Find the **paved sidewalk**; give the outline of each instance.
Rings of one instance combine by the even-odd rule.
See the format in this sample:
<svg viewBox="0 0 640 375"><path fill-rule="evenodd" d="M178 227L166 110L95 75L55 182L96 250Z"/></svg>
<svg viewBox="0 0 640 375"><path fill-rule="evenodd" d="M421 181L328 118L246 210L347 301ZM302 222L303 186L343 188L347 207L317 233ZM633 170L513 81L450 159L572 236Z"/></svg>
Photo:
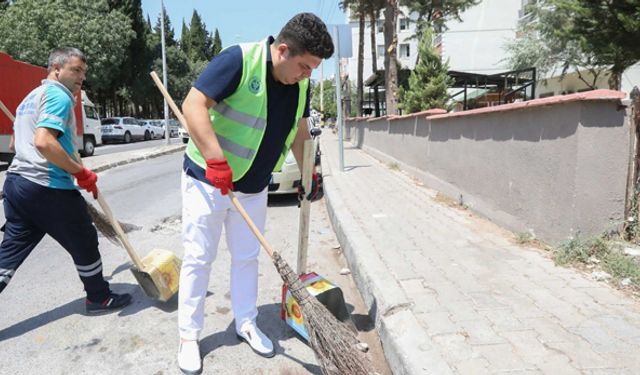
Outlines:
<svg viewBox="0 0 640 375"><path fill-rule="evenodd" d="M395 374L563 374L640 374L640 304L604 284L573 270L556 266L542 251L515 245L509 233L467 211L449 206L435 199L437 193L420 185L395 168L383 164L345 141L345 172L339 170L337 137L326 130L322 136L323 168L327 205L333 225L354 277L376 323L389 364Z"/></svg>

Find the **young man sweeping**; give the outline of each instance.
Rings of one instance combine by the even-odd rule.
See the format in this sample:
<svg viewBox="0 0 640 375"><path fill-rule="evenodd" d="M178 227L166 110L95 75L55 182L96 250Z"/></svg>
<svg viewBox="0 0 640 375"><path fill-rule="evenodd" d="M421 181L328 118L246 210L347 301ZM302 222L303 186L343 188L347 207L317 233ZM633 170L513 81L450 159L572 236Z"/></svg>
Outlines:
<svg viewBox="0 0 640 375"><path fill-rule="evenodd" d="M257 310L258 268L259 243L226 195L232 189L260 230L264 231L267 203L267 188L272 171L279 169L291 147L302 171L302 153L304 141L310 138L306 122L309 115L309 76L322 60L333 56L334 46L325 25L318 17L310 13L301 13L290 19L276 38L269 37L259 42L238 45L227 48L214 58L200 76L184 101L183 111L189 127L190 139L184 160L182 180L183 212L183 242L185 250L180 279L178 323L180 338L178 365L185 374L196 374L202 371L198 340L204 324L204 304L212 263L215 259L223 225L231 257L231 298L237 336L263 357L274 357L273 343L256 325ZM313 190L307 199L315 199Z"/></svg>
<svg viewBox="0 0 640 375"><path fill-rule="evenodd" d="M4 186L4 211L6 218L3 241L0 246L0 293L7 286L17 269L46 234L61 244L71 256L87 296L85 303L87 313L94 314L120 309L129 304L131 300L130 294L117 294L112 292L103 277L101 257L98 248L97 233L89 215L86 202L74 184L74 178L80 187L97 196L97 175L77 162L74 157L77 151L75 144L76 122L73 110L76 94L80 91L86 74L86 59L82 52L75 48L61 48L50 52L48 64L48 75L41 85L28 94L18 107L14 127L16 155L8 170Z"/></svg>

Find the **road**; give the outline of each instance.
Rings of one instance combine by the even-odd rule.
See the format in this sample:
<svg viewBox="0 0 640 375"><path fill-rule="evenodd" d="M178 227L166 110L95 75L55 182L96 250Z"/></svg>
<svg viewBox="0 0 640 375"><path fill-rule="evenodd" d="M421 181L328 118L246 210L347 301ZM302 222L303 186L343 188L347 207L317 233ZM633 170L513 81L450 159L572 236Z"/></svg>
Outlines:
<svg viewBox="0 0 640 375"><path fill-rule="evenodd" d="M105 155L119 152L135 150L157 146L164 145L166 144L166 139L159 139L155 140L145 141L132 142L127 144L121 143L114 143L104 144L96 147L94 154L97 156L100 155ZM170 143L175 144L182 143L182 138L170 138Z"/></svg>
<svg viewBox="0 0 640 375"><path fill-rule="evenodd" d="M100 237L100 246L105 272L116 291L133 293L135 303L118 313L95 317L84 316L82 287L69 256L50 237L46 237L17 272L11 283L0 297L3 307L0 316L0 360L3 374L177 374L177 307L175 301L164 304L154 302L144 296L128 269L130 264L125 251ZM265 253L260 258L259 326L274 340L277 354L273 359L260 358L236 339L228 291L230 258L223 239L212 273L206 305L206 323L201 342L205 374L321 374L312 350L280 318L281 279ZM181 257L183 252L180 237L181 217L180 178L181 152L108 170L99 174L99 186L119 220L140 225L142 230L131 233L130 240L141 256L157 247L172 251ZM380 374L389 374L375 331L350 276L340 275L340 270L345 266L322 201L312 205L309 268L325 276L341 287L363 340L371 347L370 353ZM296 259L298 210L293 197L271 198L265 236L293 267Z"/></svg>

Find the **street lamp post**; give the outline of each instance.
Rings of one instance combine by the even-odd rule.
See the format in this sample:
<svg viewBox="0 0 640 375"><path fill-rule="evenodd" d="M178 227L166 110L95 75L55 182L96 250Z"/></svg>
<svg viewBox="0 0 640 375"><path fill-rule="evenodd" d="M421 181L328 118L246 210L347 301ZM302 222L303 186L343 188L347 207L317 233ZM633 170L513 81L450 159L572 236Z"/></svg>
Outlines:
<svg viewBox="0 0 640 375"><path fill-rule="evenodd" d="M163 0L161 0L161 46L163 78L163 83L166 90L168 90L167 79L166 52L165 47L165 27L164 22L165 12ZM164 100L164 113L165 135L165 142L168 146L170 142L170 134L169 119L168 104L166 98Z"/></svg>

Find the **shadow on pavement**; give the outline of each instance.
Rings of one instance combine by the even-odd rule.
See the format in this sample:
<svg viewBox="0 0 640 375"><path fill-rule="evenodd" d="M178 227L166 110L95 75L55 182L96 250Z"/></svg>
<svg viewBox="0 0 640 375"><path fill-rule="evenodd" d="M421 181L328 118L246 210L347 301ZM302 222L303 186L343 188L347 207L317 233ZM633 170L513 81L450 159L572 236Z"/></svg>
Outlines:
<svg viewBox="0 0 640 375"><path fill-rule="evenodd" d="M284 194L268 195L268 204L267 202L268 207L282 207L297 206L298 204L297 194Z"/></svg>
<svg viewBox="0 0 640 375"><path fill-rule="evenodd" d="M16 337L56 321L75 314L83 315L91 317L85 313L84 304L85 298L81 297L65 304L22 321L4 329L0 330L0 342L12 338ZM117 284L111 284L112 290L117 293L123 293L127 292L132 294L133 300L132 304L121 310L115 311L111 314L116 313L120 316L132 315L142 309L136 309L136 305L140 304L143 299L148 299L146 296L142 295L142 291L132 284L125 284L119 283Z"/></svg>
<svg viewBox="0 0 640 375"><path fill-rule="evenodd" d="M306 369L309 373L317 375L322 375L320 367L314 364L304 362L286 353L279 342L297 336L300 341L304 342L300 337L279 318L280 316L281 303L275 303L273 304L263 305L258 307L258 315L257 322L258 326L273 342L276 355L281 355L299 364ZM207 355L219 347L226 346L246 345L236 337L235 326L235 321L231 321L225 331L216 333L203 338L200 342L200 349L203 357Z"/></svg>

